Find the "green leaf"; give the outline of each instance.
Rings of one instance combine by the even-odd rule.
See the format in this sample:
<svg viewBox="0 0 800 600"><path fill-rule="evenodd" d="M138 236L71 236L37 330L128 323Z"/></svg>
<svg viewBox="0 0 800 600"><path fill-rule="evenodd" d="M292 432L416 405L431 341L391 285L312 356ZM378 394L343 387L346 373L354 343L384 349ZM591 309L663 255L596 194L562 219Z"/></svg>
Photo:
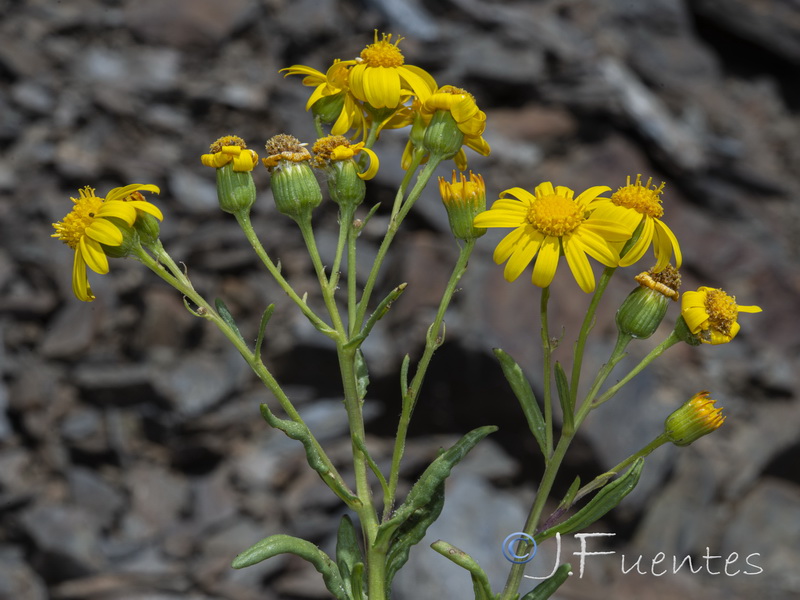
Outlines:
<svg viewBox="0 0 800 600"><path fill-rule="evenodd" d="M397 510L392 518L381 525L378 529L375 542L375 546L389 548L394 535L403 523L407 520L417 511L425 507L437 497L439 487L449 475L452 469L478 442L498 428L494 426L484 426L468 433L449 449L438 456L426 469L410 491L405 501Z"/></svg>
<svg viewBox="0 0 800 600"><path fill-rule="evenodd" d="M475 600L493 600L493 596L488 578L485 572L475 560L469 554L450 544L441 540L439 540L430 545L434 550L469 572L472 578Z"/></svg>
<svg viewBox="0 0 800 600"><path fill-rule="evenodd" d="M307 426L303 423L278 418L271 412L266 404L261 404L260 409L262 416L269 425L284 432L290 438L301 442L306 453L307 462L320 476L327 485L345 502L352 508L357 508L361 506L361 500L347 488L346 484L332 473L326 461Z"/></svg>
<svg viewBox="0 0 800 600"><path fill-rule="evenodd" d="M229 327L235 333L242 343L246 345L246 343L233 318L229 310L223 301L218 297L215 301L215 306L219 315Z"/></svg>
<svg viewBox="0 0 800 600"><path fill-rule="evenodd" d="M402 283L396 287L380 302L375 310L366 321L361 331L343 346L347 348L354 346L360 345L369 334L376 323L388 312L392 305L406 289L408 283Z"/></svg>
<svg viewBox="0 0 800 600"><path fill-rule="evenodd" d="M566 563L559 566L553 576L542 582L533 590L523 596L521 600L545 600L551 597L566 580L569 576L571 571L571 565Z"/></svg>
<svg viewBox="0 0 800 600"><path fill-rule="evenodd" d="M581 509L568 519L534 536L537 542L551 537L557 533L564 535L579 531L594 523L619 504L625 496L633 490L637 484L643 468L644 459L639 457L626 473L604 487Z"/></svg>
<svg viewBox="0 0 800 600"><path fill-rule="evenodd" d="M360 349L357 349L355 353L355 370L358 399L363 402L366 394L369 383L369 377L367 365L364 356Z"/></svg>
<svg viewBox="0 0 800 600"><path fill-rule="evenodd" d="M386 593L388 598L393 579L398 570L407 562L411 547L419 543L424 537L428 528L439 516L443 508L445 499L445 485L444 480L436 489L429 502L423 507L415 511L397 530L394 534L391 546L386 556Z"/></svg>
<svg viewBox="0 0 800 600"><path fill-rule="evenodd" d="M574 409L571 398L568 381L565 373L559 362L555 362L555 376L556 384L563 416L563 425L566 430L571 432L574 431Z"/></svg>
<svg viewBox="0 0 800 600"><path fill-rule="evenodd" d="M575 480L574 480L558 507L558 510L568 510L572 504L575 497L580 488L581 480L579 476L576 476Z"/></svg>
<svg viewBox="0 0 800 600"><path fill-rule="evenodd" d="M512 357L501 349L495 347L494 352L500 363L503 372L521 406L531 432L539 445L543 455L547 457L546 442L546 428L543 416L537 402L531 386L522 370Z"/></svg>
<svg viewBox="0 0 800 600"><path fill-rule="evenodd" d="M406 354L403 359L401 366L400 374L401 380L401 397L405 397L408 393L408 373L410 365L410 358L408 354Z"/></svg>
<svg viewBox="0 0 800 600"><path fill-rule="evenodd" d="M332 560L313 543L296 537L281 534L268 537L260 541L237 556L232 563L233 568L238 569L253 565L264 560L280 554L293 554L309 561L322 576L326 587L331 594L339 600L350 600L344 586L342 578L338 568Z"/></svg>
<svg viewBox="0 0 800 600"><path fill-rule="evenodd" d="M266 328L275 308L275 304L270 304L265 310L260 321L257 338L254 351L254 356L256 361L260 361L261 348L263 343Z"/></svg>
<svg viewBox="0 0 800 600"><path fill-rule="evenodd" d="M336 556L336 563L348 594L352 598L361 597L363 593L363 580L358 581L353 578L353 574L357 569L357 565L363 565L363 556L358 541L358 536L351 520L348 515L343 515L337 533Z"/></svg>

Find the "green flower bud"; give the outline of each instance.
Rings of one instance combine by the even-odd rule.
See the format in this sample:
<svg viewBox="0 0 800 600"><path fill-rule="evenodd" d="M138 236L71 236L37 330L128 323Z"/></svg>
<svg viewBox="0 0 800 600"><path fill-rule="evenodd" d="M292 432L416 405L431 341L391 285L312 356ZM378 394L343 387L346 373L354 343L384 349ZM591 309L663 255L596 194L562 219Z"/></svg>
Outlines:
<svg viewBox="0 0 800 600"><path fill-rule="evenodd" d="M665 316L669 299L677 302L680 283L680 276L675 268L668 265L665 269L658 273L651 271L641 273L634 278L641 285L631 292L619 308L616 314L616 323L620 334L639 339L645 339L650 337L656 330Z"/></svg>
<svg viewBox="0 0 800 600"><path fill-rule="evenodd" d="M108 257L115 258L124 258L130 255L133 249L140 245L139 235L134 227L129 225L121 219L113 217L107 217L121 233L123 238L122 243L118 246L113 246L101 244L102 250Z"/></svg>
<svg viewBox="0 0 800 600"><path fill-rule="evenodd" d="M152 215L137 210L137 218L134 224L134 228L139 235L140 241L144 246L151 246L157 241L160 233L160 225L158 219Z"/></svg>
<svg viewBox="0 0 800 600"><path fill-rule="evenodd" d="M314 115L319 118L320 122L327 124L335 122L339 117L343 109L345 101L346 92L338 92L340 93L328 96L324 96L318 100L312 105L311 110Z"/></svg>
<svg viewBox="0 0 800 600"><path fill-rule="evenodd" d="M229 162L221 167L217 168L216 177L217 194L220 207L223 211L233 214L249 211L256 199L256 188L250 171L235 171L233 162Z"/></svg>
<svg viewBox="0 0 800 600"><path fill-rule="evenodd" d="M312 155L297 138L284 134L279 134L270 139L266 145L267 157L261 160L271 173L271 185L275 202L279 212L297 221L311 217L311 211L321 203L322 195L319 184L309 164Z"/></svg>
<svg viewBox="0 0 800 600"><path fill-rule="evenodd" d="M474 240L486 233L486 228L476 228L473 224L474 219L477 215L486 210L485 184L483 178L470 172L469 179L465 179L462 173L459 182L455 171L453 171L452 182L447 182L443 177L439 177L439 189L447 213L451 230L455 238L465 241Z"/></svg>
<svg viewBox="0 0 800 600"><path fill-rule="evenodd" d="M439 156L445 159L449 159L455 156L461 148L464 141L464 133L459 129L458 125L451 112L443 110L437 110L434 114L425 132L423 140L423 146L429 151L432 156Z"/></svg>
<svg viewBox="0 0 800 600"><path fill-rule="evenodd" d="M714 431L720 427L726 418L721 415L722 408L714 408L715 400L710 399L707 390L695 395L666 419L665 424L665 435L672 443L678 446L687 446L701 437Z"/></svg>

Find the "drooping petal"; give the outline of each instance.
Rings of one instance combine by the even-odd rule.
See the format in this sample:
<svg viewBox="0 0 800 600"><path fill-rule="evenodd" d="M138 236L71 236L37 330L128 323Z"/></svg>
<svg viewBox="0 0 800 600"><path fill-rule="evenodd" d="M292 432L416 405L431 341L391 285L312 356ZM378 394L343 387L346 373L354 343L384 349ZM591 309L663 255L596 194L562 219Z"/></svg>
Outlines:
<svg viewBox="0 0 800 600"><path fill-rule="evenodd" d="M643 218L642 227L639 237L634 244L620 260L620 266L624 267L632 265L642 258L653 240L654 223L652 219Z"/></svg>
<svg viewBox="0 0 800 600"><path fill-rule="evenodd" d="M153 204L149 202L145 201L131 201L127 203L131 205L136 209L149 214L153 216L159 220L163 220L163 215L159 208Z"/></svg>
<svg viewBox="0 0 800 600"><path fill-rule="evenodd" d="M526 228L524 227L519 227L505 236L497 246L493 254L493 259L496 264L500 264L507 260L513 253L516 246L520 241L521 237L525 234ZM474 222L474 226L478 226L476 222Z"/></svg>
<svg viewBox="0 0 800 600"><path fill-rule="evenodd" d="M368 180L373 178L377 172L379 168L379 160L375 152L368 148L362 148L362 151L366 153L369 158L369 167L362 173L358 173L358 177L364 180Z"/></svg>
<svg viewBox="0 0 800 600"><path fill-rule="evenodd" d="M79 246L77 250L88 267L99 274L106 274L109 270L109 265L107 256L103 251L99 243L83 235L80 241Z"/></svg>
<svg viewBox="0 0 800 600"><path fill-rule="evenodd" d="M544 240L539 249L539 253L534 266L532 277L532 283L540 287L545 287L549 286L553 279L557 268L560 251L559 239L548 235Z"/></svg>
<svg viewBox="0 0 800 600"><path fill-rule="evenodd" d="M525 203L529 205L535 200L535 196L528 191L520 187L514 187L503 191L500 195L500 199L504 199L508 196L512 196Z"/></svg>
<svg viewBox="0 0 800 600"><path fill-rule="evenodd" d="M580 288L587 293L591 293L595 288L595 278L588 259L584 251L582 244L583 239L578 239L577 235L565 236L562 240L565 255L568 265Z"/></svg>
<svg viewBox="0 0 800 600"><path fill-rule="evenodd" d="M662 270L668 263L674 253L675 258L675 264L676 268L680 268L682 261L682 255L677 238L667 225L658 219L655 219L655 230L654 251L658 260L656 270Z"/></svg>
<svg viewBox="0 0 800 600"><path fill-rule="evenodd" d="M399 74L394 68L374 67L365 72L364 81L364 89L367 101L375 108L394 108L399 104L401 87Z"/></svg>
<svg viewBox="0 0 800 600"><path fill-rule="evenodd" d="M87 302L93 301L95 297L92 292L89 284L86 269L86 265L81 255L80 251L76 249L73 262L72 281L73 292L79 300Z"/></svg>
<svg viewBox="0 0 800 600"><path fill-rule="evenodd" d="M571 242L574 244L576 240L580 242L584 251L604 265L610 267L616 267L619 263L619 256L616 250L610 246L604 238L590 230L582 227L580 231L572 236Z"/></svg>
<svg viewBox="0 0 800 600"><path fill-rule="evenodd" d="M421 102L425 102L437 87L435 81L431 75L421 68L413 65L403 65L397 69L402 78L408 85L414 93L414 94Z"/></svg>

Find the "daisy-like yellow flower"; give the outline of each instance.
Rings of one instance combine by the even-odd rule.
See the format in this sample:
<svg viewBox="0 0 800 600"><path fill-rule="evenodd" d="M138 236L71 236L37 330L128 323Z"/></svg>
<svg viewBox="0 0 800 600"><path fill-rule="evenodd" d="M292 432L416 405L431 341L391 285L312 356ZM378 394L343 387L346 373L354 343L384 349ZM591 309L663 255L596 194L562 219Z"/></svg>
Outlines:
<svg viewBox="0 0 800 600"><path fill-rule="evenodd" d="M383 34L379 41L376 29L374 43L367 46L356 59L356 64L350 68L349 77L350 90L357 99L376 109L388 108L395 109L413 95L423 103L437 87L434 78L422 68L412 65L405 64L405 58L397 46L403 38L399 38L392 44L392 34Z"/></svg>
<svg viewBox="0 0 800 600"><path fill-rule="evenodd" d="M738 318L738 313L758 313L763 310L757 306L742 306L737 304L735 297L729 295L721 289L706 287L701 287L696 291L684 292L681 301L681 315L689 330L700 342L714 345L728 343L736 336L740 329Z"/></svg>
<svg viewBox="0 0 800 600"><path fill-rule="evenodd" d="M661 219L664 213L661 196L664 186L663 182L658 186L653 185L650 177L644 186L641 181L641 175L637 175L635 182L631 183L631 177L627 176L627 183L611 195L610 199L601 199L597 202L595 211L599 218L616 221L625 224L632 234L641 222L642 228L639 238L620 260L620 266L630 266L641 258L652 243L656 259L655 272L662 271L674 256L676 268L680 268L682 261L681 251L676 236Z"/></svg>
<svg viewBox="0 0 800 600"><path fill-rule="evenodd" d="M304 75L303 85L315 88L308 100L306 106L306 110L312 110L326 123L334 122L331 131L331 135L343 135L351 129L366 130L364 113L359 102L350 91L349 78L352 65L357 64L355 60L342 61L337 59L328 69L326 74L306 65L295 65L279 70L287 75Z"/></svg>
<svg viewBox="0 0 800 600"><path fill-rule="evenodd" d="M109 270L108 258L103 246L116 247L123 243L123 233L113 219L118 219L129 226L133 225L137 218L137 211L152 215L160 220L164 217L155 205L143 200L129 199L133 193L141 190L159 193L159 187L149 184L133 184L131 185L112 189L105 198L96 197L94 188L87 186L79 190L79 199L71 198L74 204L70 213L57 223L53 223L56 233L51 236L59 239L75 251L72 279L73 290L77 298L83 301L91 301L95 299L88 281L86 266L99 274L106 274Z"/></svg>
<svg viewBox="0 0 800 600"><path fill-rule="evenodd" d="M252 171L258 160L258 156L254 151L246 149L246 144L243 139L233 135L220 138L210 145L210 154L204 154L200 157L203 165L211 167L218 168L232 162L232 169L237 172L243 172Z"/></svg>
<svg viewBox="0 0 800 600"><path fill-rule="evenodd" d="M477 227L515 227L500 243L494 251L494 261L499 264L507 260L503 275L508 282L515 280L538 253L531 281L540 288L549 286L555 274L560 255L565 255L570 269L582 290L588 293L594 290L596 281L586 254L609 267L617 266L620 257L612 245L630 237L630 230L625 226L609 220L597 218L590 207L599 195L610 190L605 186L598 186L587 189L575 198L573 190L562 186L555 187L548 181L535 187L534 194L518 187L505 190L489 210L478 215L473 223Z"/></svg>

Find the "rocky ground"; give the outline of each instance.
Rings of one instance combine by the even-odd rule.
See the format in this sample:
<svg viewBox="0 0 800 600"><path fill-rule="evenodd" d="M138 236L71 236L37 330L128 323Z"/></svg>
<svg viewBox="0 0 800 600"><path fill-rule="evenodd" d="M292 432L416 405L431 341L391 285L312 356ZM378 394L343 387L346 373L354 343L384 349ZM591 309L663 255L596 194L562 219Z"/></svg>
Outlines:
<svg viewBox="0 0 800 600"><path fill-rule="evenodd" d="M550 180L577 190L599 184L617 187L637 172L665 183L666 220L679 237L684 252L684 289L718 285L765 312L746 316L736 342L722 347L676 347L592 418L569 460L564 484L609 468L659 434L663 417L696 391L709 389L729 415L723 429L685 449L663 448L648 461L641 485L596 531L617 533L603 546L614 554L587 558L584 575L572 577L557 595L560 599L800 598L800 469L797 306L800 295L800 126L797 75L800 64L800 7L796 2L743 0L558 0L483 2L476 0L171 0L0 0L0 368L0 598L17 600L254 599L327 597L319 577L308 564L286 556L237 572L229 568L232 557L259 538L283 531L330 548L342 507L305 464L301 445L269 429L258 417L258 402L271 401L221 335L186 312L179 296L134 261L113 261L111 275L92 279L96 302L78 303L70 288L71 251L48 237L81 186L108 189L134 182L160 185L164 244L208 297L224 297L246 337L253 337L264 305L278 302L266 350L268 363L337 464L350 454L330 348L319 340L265 274L232 219L217 210L213 174L198 162L212 140L233 132L256 147L280 131L311 140L312 126L303 108L309 90L277 69L300 62L324 70L334 57L354 57L378 29L402 35L406 60L472 92L487 115L492 156L469 163L486 178L491 200L500 190ZM403 475L410 481L441 447L472 427L493 422L502 428L454 472L441 522L431 532L478 556L499 588L506 568L498 542L521 526L540 469L535 447L489 350L501 346L526 366L538 390L538 332L533 319L539 296L526 277L507 285L490 257L497 236L483 237L448 319L447 342L436 357L419 407ZM397 407L397 369L404 353L416 355L456 253L434 185L414 211L382 284L386 290L404 280L410 284L367 348L372 381L367 410L370 448L381 463L389 456ZM266 171L255 171L262 195L253 212L256 229L298 289L314 289L299 235L270 204ZM398 598L470 598L469 578L422 543L396 584ZM562 270L554 286L553 331L564 329L563 357L570 349L587 299ZM612 313L634 284L614 281L601 311L586 366L598 368L613 343ZM371 199L389 199L400 178L401 137L386 135ZM322 250L332 245L336 214L328 204L316 213ZM382 209L361 238L365 258L376 251L386 213ZM534 576L548 573L556 548L551 544L527 570ZM671 574L672 558L690 554L702 572ZM578 567L578 540L565 539L561 557ZM632 347L630 363L656 344L649 340Z"/></svg>

